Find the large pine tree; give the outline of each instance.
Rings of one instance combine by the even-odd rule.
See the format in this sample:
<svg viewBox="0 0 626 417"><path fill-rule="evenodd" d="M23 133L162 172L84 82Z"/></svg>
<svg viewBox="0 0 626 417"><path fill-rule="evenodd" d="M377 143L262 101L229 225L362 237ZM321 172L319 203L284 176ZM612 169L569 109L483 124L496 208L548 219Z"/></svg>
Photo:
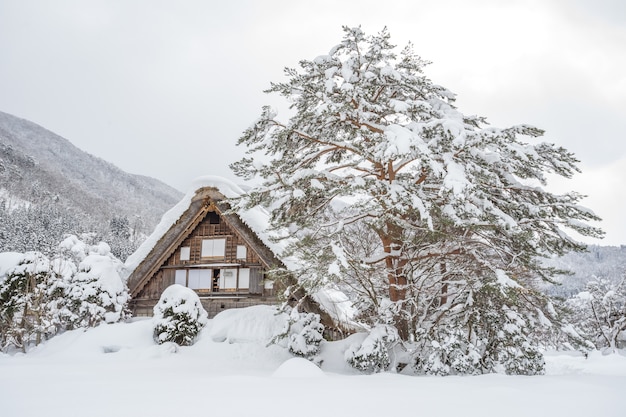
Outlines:
<svg viewBox="0 0 626 417"><path fill-rule="evenodd" d="M451 358L442 349L425 369L437 368L436 373L446 372L452 362L491 370L507 361L496 357L504 348L524 344L534 325L548 322L549 304L532 286L534 280L549 280L555 271L538 261L543 257L583 248L565 233L566 228L587 236L600 236L603 232L584 223L599 218L579 205L580 194L555 195L545 190L547 172L569 177L578 170L575 156L562 147L535 141L544 132L526 124L502 129L489 126L484 118L464 115L454 106L454 94L430 81L422 72L427 63L415 55L410 44L397 55L386 30L369 37L359 28L344 28L344 39L326 55L300 62L300 69L286 69L286 82L272 83L268 93L277 93L292 103L293 116L281 122L274 111L265 106L259 119L240 137L239 144L248 147L249 156L232 165L235 172L246 179L261 178L262 183L245 196L241 206L264 205L271 209L271 223L280 237L293 237L285 255L294 255L301 285L310 288L334 282L356 295L365 321L395 325L402 339L422 341L430 359L439 339L463 341L467 359Z"/></svg>

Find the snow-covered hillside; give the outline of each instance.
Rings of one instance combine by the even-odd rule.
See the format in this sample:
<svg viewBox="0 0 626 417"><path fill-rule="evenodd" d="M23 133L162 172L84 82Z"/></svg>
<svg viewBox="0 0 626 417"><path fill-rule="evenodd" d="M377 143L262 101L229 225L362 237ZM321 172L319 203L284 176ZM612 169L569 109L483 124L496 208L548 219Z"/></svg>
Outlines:
<svg viewBox="0 0 626 417"><path fill-rule="evenodd" d="M591 280L599 279L606 279L616 284L623 279L626 273L626 245L619 246L608 246L590 245L585 253L571 252L561 257L553 258L548 261L549 265L557 268L570 271L573 275L565 275L557 277L560 285L554 286L547 286L547 292L551 295L569 297L585 289L585 284Z"/></svg>
<svg viewBox="0 0 626 417"><path fill-rule="evenodd" d="M34 210L46 204L56 211L50 222L55 223L61 215L69 219L63 227L70 228L81 222L108 225L113 216L129 218L133 223L140 219L144 229L142 233L149 234L164 212L173 206L183 194L155 179L127 173L107 162L82 151L63 138L29 121L0 112L0 214L5 216L21 207L30 207ZM1 229L0 238L8 239L13 230ZM8 247L4 250L42 250L35 246L27 248ZM64 233L80 233L88 230L64 230Z"/></svg>
<svg viewBox="0 0 626 417"><path fill-rule="evenodd" d="M148 319L113 325L102 325L94 329L71 331L56 337L25 355L0 355L0 407L3 416L156 416L217 415L240 416L362 416L413 415L462 416L529 416L624 416L623 389L626 385L626 357L619 355L603 356L596 352L587 358L574 354L547 354L547 376L525 377L493 374L473 377L414 377L390 373L363 376L347 366L342 356L353 339L322 343L322 370L306 360L292 357L284 347L266 344L270 335L277 330L276 316L256 306L254 310L231 310L210 321L195 345L182 348L172 344L156 345L152 339L152 322Z"/></svg>

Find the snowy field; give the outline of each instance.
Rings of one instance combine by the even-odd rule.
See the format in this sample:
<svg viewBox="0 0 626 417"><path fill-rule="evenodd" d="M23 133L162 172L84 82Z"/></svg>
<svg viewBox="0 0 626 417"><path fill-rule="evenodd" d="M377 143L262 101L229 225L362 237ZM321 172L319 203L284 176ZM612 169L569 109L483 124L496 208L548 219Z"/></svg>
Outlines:
<svg viewBox="0 0 626 417"><path fill-rule="evenodd" d="M588 359L572 354L547 354L547 375L536 377L489 375L470 377L413 377L395 374L359 375L341 360L350 340L323 344L321 370L306 360L294 358L280 346L266 346L267 337L280 326L260 309L225 312L209 322L195 346L182 348L172 345L156 346L152 340L152 322L148 320L101 326L91 330L66 332L25 355L0 355L0 416L90 417L103 416L387 416L530 416L600 416L626 416L626 356L593 354Z"/></svg>

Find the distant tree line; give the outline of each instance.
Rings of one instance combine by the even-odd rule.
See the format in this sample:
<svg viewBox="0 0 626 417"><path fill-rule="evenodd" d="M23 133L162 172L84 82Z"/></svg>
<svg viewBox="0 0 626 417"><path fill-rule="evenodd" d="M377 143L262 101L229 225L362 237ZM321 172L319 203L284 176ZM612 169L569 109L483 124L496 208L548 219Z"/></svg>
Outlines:
<svg viewBox="0 0 626 417"><path fill-rule="evenodd" d="M38 251L46 255L55 253L58 244L66 235L75 234L91 233L100 241L108 242L111 247L111 253L119 259L124 260L135 251L145 238L143 223L140 217L130 220L124 215L119 216L113 215L108 222L90 218L87 214L61 205L53 198L49 198L38 204L24 204L14 205L6 198L0 198L0 252L17 252Z"/></svg>

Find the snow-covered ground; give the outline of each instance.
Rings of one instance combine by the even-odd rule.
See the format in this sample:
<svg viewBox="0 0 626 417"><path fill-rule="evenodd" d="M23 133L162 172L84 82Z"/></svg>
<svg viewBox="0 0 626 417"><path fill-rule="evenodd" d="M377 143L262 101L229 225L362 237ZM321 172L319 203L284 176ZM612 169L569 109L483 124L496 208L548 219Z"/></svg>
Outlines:
<svg viewBox="0 0 626 417"><path fill-rule="evenodd" d="M259 308L223 312L209 323L194 346L181 348L171 344L156 346L152 339L152 322L148 319L127 323L103 325L91 330L67 332L30 351L27 355L0 355L0 415L4 417L23 416L67 417L126 416L376 416L522 416L526 417L555 416L626 416L626 356L593 354L588 359L572 354L547 354L547 375L535 377L492 375L469 377L414 377L395 374L360 375L341 360L350 340L323 344L321 370L304 359L293 358L284 348L274 345L266 346L267 336L279 330L280 322Z"/></svg>

